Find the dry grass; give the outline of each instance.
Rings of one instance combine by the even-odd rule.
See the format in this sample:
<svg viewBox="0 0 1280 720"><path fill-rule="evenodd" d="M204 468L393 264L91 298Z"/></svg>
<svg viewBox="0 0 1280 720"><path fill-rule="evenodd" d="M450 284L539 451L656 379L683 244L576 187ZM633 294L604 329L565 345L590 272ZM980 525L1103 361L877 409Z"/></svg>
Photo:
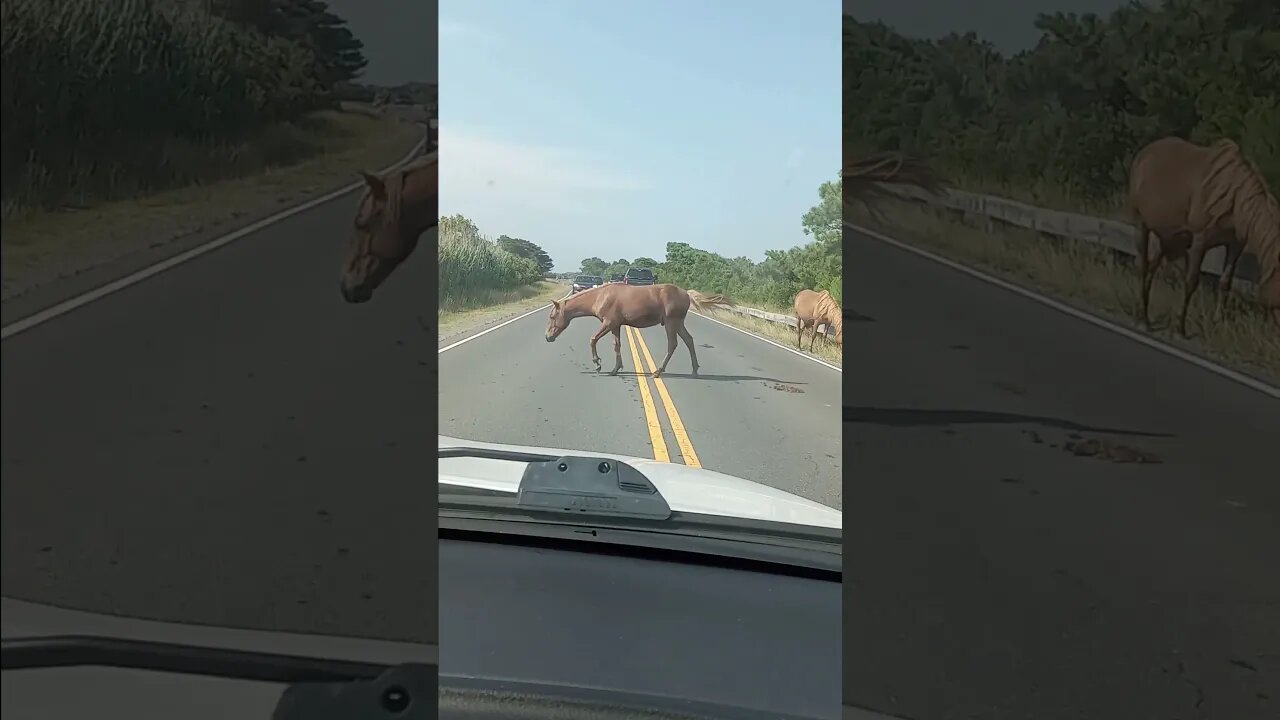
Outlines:
<svg viewBox="0 0 1280 720"><path fill-rule="evenodd" d="M887 201L878 208L883 223L860 211L849 220L925 248L1076 304L1122 325L1138 329L1135 319L1139 306L1138 279L1132 265L1106 249L1068 241L1052 242L1031 231L1010 227L991 233L970 226L948 212L932 210L910 201ZM1203 280L1188 316L1189 341L1177 337L1173 330L1181 300L1181 281L1167 264L1163 276L1153 285L1151 298L1152 334L1173 345L1196 351L1239 369L1280 381L1280 334L1254 301L1237 296L1229 298L1224 322L1213 321L1216 281Z"/></svg>
<svg viewBox="0 0 1280 720"><path fill-rule="evenodd" d="M377 171L401 159L421 136L421 129L394 116L373 117L363 114L326 111L314 114L310 122L291 125L263 136L261 143L281 142L280 133L292 133L288 141L314 148L307 157L291 164L258 166L251 174L204 184L190 185L138 198L107 202L84 208L66 208L52 211L27 209L2 219L4 254L4 296L6 300L28 289L124 256L195 234L217 229L229 229L353 182L357 169Z"/></svg>
<svg viewBox="0 0 1280 720"><path fill-rule="evenodd" d="M472 295L464 302L441 300L438 315L439 337L443 338L464 333L475 328L535 309L565 295L569 289L565 284L548 281L542 281L531 285L509 290L492 290Z"/></svg>
<svg viewBox="0 0 1280 720"><path fill-rule="evenodd" d="M708 313L710 317L791 348L796 348L797 335L795 327L781 324L763 319L722 310L717 310ZM842 349L831 338L819 336L814 343L814 351L809 353L810 331L806 330L804 337L804 346L801 351L835 365L842 366ZM753 306L757 309L780 314L791 315L790 309Z"/></svg>

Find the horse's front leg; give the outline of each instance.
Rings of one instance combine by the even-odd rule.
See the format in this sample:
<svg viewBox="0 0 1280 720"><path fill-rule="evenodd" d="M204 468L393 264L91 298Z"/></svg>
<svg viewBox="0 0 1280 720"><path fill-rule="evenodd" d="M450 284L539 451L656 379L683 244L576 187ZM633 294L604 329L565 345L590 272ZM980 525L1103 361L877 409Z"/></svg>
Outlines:
<svg viewBox="0 0 1280 720"><path fill-rule="evenodd" d="M621 351L621 325L612 330L614 337L615 361L615 366L610 375L617 375L623 366Z"/></svg>
<svg viewBox="0 0 1280 720"><path fill-rule="evenodd" d="M610 331L609 327L607 323L603 323L598 330L591 338L589 344L593 362L598 373L602 371L602 363L597 351L597 341Z"/></svg>

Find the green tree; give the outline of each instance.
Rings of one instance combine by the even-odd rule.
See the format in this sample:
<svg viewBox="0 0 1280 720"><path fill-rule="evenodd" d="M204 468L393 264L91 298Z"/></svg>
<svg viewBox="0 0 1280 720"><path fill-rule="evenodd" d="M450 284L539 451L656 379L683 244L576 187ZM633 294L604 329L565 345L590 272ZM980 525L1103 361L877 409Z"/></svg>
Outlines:
<svg viewBox="0 0 1280 720"><path fill-rule="evenodd" d="M819 204L810 209L802 218L802 227L805 234L812 236L820 246L839 255L843 229L843 205L840 179L832 182L826 182L819 186Z"/></svg>
<svg viewBox="0 0 1280 720"><path fill-rule="evenodd" d="M1035 24L1042 37L1034 48L1007 58L972 33L933 40L906 39L879 23L862 23L847 15L844 22L845 142L857 151L900 150L927 158L959 184L1004 187L1022 195L1108 202L1124 190L1129 162L1140 147L1161 136L1174 134L1203 144L1225 137L1236 140L1275 189L1280 179L1280 4L1269 0L1166 0L1160 3L1130 4L1107 15L1041 14Z"/></svg>
<svg viewBox="0 0 1280 720"><path fill-rule="evenodd" d="M582 261L581 266L581 274L592 275L603 275L610 264L597 257L590 257Z"/></svg>
<svg viewBox="0 0 1280 720"><path fill-rule="evenodd" d="M528 259L535 263L544 275L549 274L554 266L554 263L548 254L539 246L528 240L501 235L496 241L499 246L515 255Z"/></svg>

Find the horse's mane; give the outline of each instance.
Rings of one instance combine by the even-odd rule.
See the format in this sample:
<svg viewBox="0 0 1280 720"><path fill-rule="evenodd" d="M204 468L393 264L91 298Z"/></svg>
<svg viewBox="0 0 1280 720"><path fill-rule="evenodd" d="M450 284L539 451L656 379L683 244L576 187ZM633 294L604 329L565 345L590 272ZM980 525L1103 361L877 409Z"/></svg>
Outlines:
<svg viewBox="0 0 1280 720"><path fill-rule="evenodd" d="M815 306L815 313L829 317L834 319L832 324L838 324L842 323L843 316L841 307L829 290L824 289L818 292L819 298Z"/></svg>
<svg viewBox="0 0 1280 720"><path fill-rule="evenodd" d="M841 172L843 199L846 210L854 201L870 208L870 203L877 200L894 199L895 195L881 187L881 183L908 185L918 187L935 196L945 191L944 181L932 168L922 161L900 152L884 151L859 156L846 151Z"/></svg>
<svg viewBox="0 0 1280 720"><path fill-rule="evenodd" d="M1237 235L1255 255L1263 271L1263 276L1269 275L1280 263L1280 205L1268 188L1259 169L1241 150L1237 143L1227 138L1213 143L1209 171L1200 185L1204 194L1206 211L1213 222L1232 214Z"/></svg>
<svg viewBox="0 0 1280 720"><path fill-rule="evenodd" d="M387 197L387 202L384 214L384 222L394 225L399 223L402 211L402 203L406 178L414 173L432 168L438 165L438 152L432 152L414 159L400 168L393 170L382 177Z"/></svg>

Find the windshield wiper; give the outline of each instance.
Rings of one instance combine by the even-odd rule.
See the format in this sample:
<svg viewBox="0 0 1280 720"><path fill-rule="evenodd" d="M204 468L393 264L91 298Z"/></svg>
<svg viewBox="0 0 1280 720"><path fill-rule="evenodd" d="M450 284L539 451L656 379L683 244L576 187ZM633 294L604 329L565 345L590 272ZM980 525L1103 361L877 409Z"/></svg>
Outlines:
<svg viewBox="0 0 1280 720"><path fill-rule="evenodd" d="M88 666L97 666L218 677L250 681L288 684L275 708L272 720L385 717L392 716L406 720L435 717L437 668L433 665L414 663L391 665L93 636L44 636L0 640L0 654L3 670L26 670Z"/></svg>
<svg viewBox="0 0 1280 720"><path fill-rule="evenodd" d="M438 459L467 457L516 461L527 464L519 484L516 507L553 513L598 517L620 517L667 521L673 514L669 504L650 480L634 467L622 462L604 458L567 455L561 457L513 451L453 447L438 449Z"/></svg>

